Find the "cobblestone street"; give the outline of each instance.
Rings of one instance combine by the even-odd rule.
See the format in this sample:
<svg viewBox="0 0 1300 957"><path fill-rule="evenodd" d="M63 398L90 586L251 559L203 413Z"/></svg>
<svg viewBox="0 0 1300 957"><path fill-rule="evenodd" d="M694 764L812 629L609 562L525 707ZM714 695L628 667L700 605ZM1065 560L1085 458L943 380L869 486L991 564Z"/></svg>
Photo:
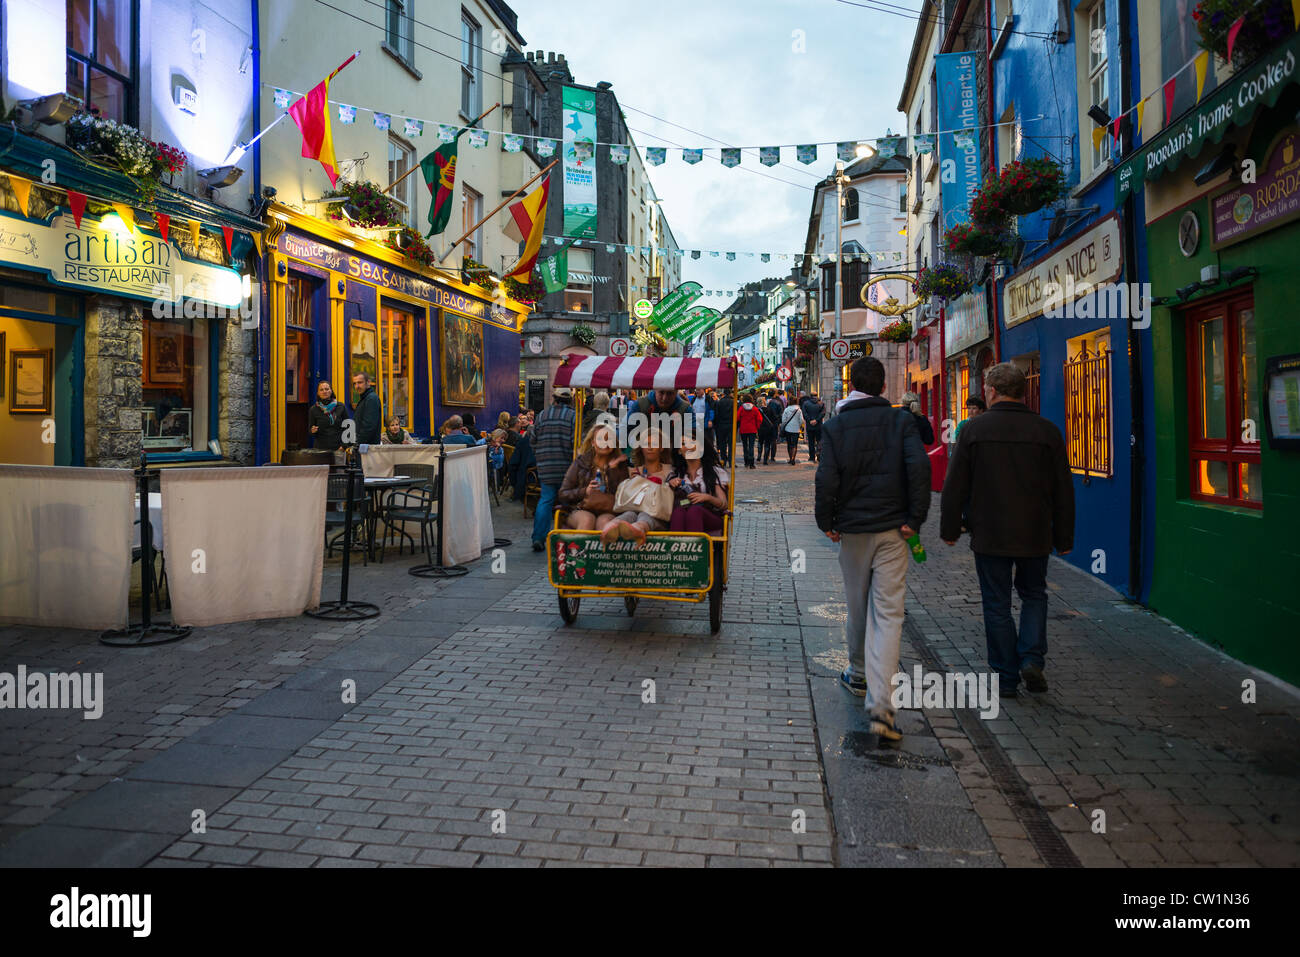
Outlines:
<svg viewBox="0 0 1300 957"><path fill-rule="evenodd" d="M731 577L719 635L710 636L706 606L643 601L631 617L619 599L583 599L576 625L565 627L518 504L496 508L497 533L514 539L499 575L486 555L463 578L437 582L409 577L410 554L353 570L351 597L381 605L380 619L345 626L302 618L200 629L180 643L133 651L104 647L93 633L11 628L0 631L0 670L103 671L107 705L98 721L63 711L0 711L0 864L86 866L692 865L1007 866L1292 865L1300 862L1300 701L1290 688L1221 655L1058 560L1050 568L1048 694L1005 701L996 720L981 721L975 711L904 710L902 749L879 750L857 699L842 690L844 600L834 548L812 523L812 465L739 472ZM922 532L931 559L910 569L902 668L967 672L986 668L978 588L966 542L950 549L936 541L938 499ZM338 588L338 561L326 570L325 598ZM1257 703L1241 703L1245 679L1257 682ZM355 704L339 692L349 680L356 683Z"/></svg>

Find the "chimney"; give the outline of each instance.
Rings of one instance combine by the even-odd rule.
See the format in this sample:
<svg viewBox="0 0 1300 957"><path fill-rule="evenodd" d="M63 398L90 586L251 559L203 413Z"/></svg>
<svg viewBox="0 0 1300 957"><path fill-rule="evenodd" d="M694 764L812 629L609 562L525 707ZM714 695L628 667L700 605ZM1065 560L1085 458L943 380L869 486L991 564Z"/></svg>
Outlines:
<svg viewBox="0 0 1300 957"><path fill-rule="evenodd" d="M555 64L555 53L552 51L547 53L547 64Z"/></svg>

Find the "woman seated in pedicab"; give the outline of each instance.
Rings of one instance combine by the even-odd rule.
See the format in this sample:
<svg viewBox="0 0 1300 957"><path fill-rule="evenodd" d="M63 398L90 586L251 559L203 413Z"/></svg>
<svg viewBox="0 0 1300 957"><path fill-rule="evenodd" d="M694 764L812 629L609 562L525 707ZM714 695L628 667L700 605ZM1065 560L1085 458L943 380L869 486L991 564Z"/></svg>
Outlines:
<svg viewBox="0 0 1300 957"><path fill-rule="evenodd" d="M575 530L602 531L615 520L614 505L617 488L629 475L628 459L619 448L614 430L605 425L597 425L587 432L580 445L577 457L568 469L558 494L559 505L569 511L564 526Z"/></svg>
<svg viewBox="0 0 1300 957"><path fill-rule="evenodd" d="M632 540L641 545L645 543L647 532L667 530L671 516L672 496L666 489L673 468L672 451L667 438L660 428L652 427L643 430L632 454L633 467L630 471L630 478L646 480L638 483L633 495L617 495L618 500L627 499L628 508L616 515L615 520L605 527L601 536L602 542L609 544L620 539ZM621 487L627 492L632 482Z"/></svg>
<svg viewBox="0 0 1300 957"><path fill-rule="evenodd" d="M676 502L671 516L670 527L671 531L719 533L724 529L723 517L728 505L727 485L729 478L728 473L717 465L717 454L712 442L707 436L687 433L683 436L680 449L673 454L674 468L667 484L676 491Z"/></svg>

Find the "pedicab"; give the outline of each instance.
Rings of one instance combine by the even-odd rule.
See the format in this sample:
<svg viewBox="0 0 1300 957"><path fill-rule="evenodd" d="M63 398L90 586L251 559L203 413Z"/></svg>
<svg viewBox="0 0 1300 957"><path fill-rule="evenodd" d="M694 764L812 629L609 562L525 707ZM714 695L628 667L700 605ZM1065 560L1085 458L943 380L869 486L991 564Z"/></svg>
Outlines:
<svg viewBox="0 0 1300 957"><path fill-rule="evenodd" d="M708 602L711 632L720 630L723 596L727 583L735 487L735 454L729 456L730 475L727 487L727 508L723 513L720 533L647 531L644 544L623 540L604 544L598 531L580 531L564 528L567 510L558 508L546 543L549 584L556 589L561 617L567 625L575 623L582 597L623 598L626 614L633 616L641 599L688 603ZM732 403L730 450L735 448L737 377L734 358L589 357L566 355L556 374L553 385L575 389L575 454L581 439L583 389L605 390L708 389L726 390Z"/></svg>

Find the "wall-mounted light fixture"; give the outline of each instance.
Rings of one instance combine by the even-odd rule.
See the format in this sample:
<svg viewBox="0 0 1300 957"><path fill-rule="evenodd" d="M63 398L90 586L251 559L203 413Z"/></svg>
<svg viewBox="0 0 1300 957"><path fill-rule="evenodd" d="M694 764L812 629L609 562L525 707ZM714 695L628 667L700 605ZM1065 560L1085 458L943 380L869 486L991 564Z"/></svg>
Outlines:
<svg viewBox="0 0 1300 957"><path fill-rule="evenodd" d="M224 188L232 185L240 179L243 174L243 170L236 166L223 166L199 170L198 175L203 184L210 189Z"/></svg>
<svg viewBox="0 0 1300 957"><path fill-rule="evenodd" d="M54 125L66 122L82 105L81 101L64 93L53 93L37 98L19 101L17 105L17 115L16 120L19 127L25 130L32 130L37 124Z"/></svg>

